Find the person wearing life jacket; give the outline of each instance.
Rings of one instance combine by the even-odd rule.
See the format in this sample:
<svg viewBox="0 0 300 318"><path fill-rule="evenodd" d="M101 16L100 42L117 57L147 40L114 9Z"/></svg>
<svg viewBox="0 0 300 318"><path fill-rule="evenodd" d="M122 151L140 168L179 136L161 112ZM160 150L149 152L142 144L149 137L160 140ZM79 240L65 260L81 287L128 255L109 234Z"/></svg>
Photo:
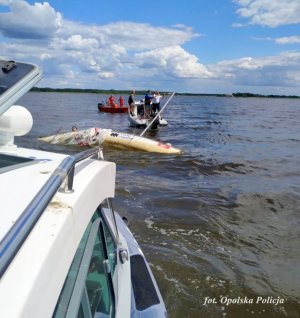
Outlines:
<svg viewBox="0 0 300 318"><path fill-rule="evenodd" d="M108 105L112 107L115 107L115 102L114 97L115 96L111 95L108 100Z"/></svg>
<svg viewBox="0 0 300 318"><path fill-rule="evenodd" d="M124 98L121 96L120 95L119 102L120 107L123 107L124 105Z"/></svg>

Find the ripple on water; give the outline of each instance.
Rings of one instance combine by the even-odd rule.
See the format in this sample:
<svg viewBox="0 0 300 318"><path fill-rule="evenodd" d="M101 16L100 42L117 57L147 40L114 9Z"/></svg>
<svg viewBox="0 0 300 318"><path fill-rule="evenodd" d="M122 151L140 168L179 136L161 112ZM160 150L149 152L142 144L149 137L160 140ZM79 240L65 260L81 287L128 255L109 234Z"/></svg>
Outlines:
<svg viewBox="0 0 300 318"><path fill-rule="evenodd" d="M116 211L128 218L130 228L134 233L151 265L167 306L170 318L227 317L298 318L300 310L299 269L299 231L300 181L299 177L300 155L299 139L300 133L300 103L297 99L224 98L185 96L176 96L164 114L170 125L148 133L146 137L168 143L185 151L181 156L167 156L104 146L105 158L117 163L117 178L116 197L113 202ZM129 127L126 115L115 115L98 113L97 102L108 97L94 94L58 94L28 93L20 103L28 106L34 117L34 126L29 135L18 139L23 146L72 154L82 149L42 144L35 139L39 136L49 134L60 129L68 132L75 123L81 128L100 127L139 135L142 131ZM240 305L227 306L220 304L203 306L204 298L208 296L218 298L223 295L230 297L282 296L285 300L284 306Z"/></svg>

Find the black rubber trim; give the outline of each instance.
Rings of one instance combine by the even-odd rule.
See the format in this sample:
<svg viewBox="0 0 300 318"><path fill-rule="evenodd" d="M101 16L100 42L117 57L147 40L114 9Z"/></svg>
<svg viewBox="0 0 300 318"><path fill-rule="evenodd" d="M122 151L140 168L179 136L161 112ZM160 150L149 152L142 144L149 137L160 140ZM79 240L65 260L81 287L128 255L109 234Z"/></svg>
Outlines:
<svg viewBox="0 0 300 318"><path fill-rule="evenodd" d="M131 276L134 295L136 305L136 309L141 311L146 309L152 306L160 303L160 301L151 277L145 262L144 258L140 255L134 255L130 257L131 267Z"/></svg>

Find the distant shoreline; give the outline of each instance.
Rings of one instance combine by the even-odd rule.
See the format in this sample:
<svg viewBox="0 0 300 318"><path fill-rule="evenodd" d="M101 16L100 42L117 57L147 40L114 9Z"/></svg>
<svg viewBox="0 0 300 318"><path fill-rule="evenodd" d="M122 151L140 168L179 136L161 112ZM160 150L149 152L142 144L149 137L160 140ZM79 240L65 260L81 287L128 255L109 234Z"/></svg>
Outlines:
<svg viewBox="0 0 300 318"><path fill-rule="evenodd" d="M46 87L42 88L38 87L34 87L29 91L36 92L50 92L73 93L91 93L98 94L121 95L129 95L131 91L127 90L117 90L111 89L112 90L89 89L65 88L59 89L61 88L50 88ZM272 98L300 98L300 96L294 95L265 95L249 93L245 93L237 92L238 93L226 94L217 94L195 93L176 93L176 95L181 96L201 96L224 97L237 97L237 98L241 97L245 98L246 97ZM136 90L136 95L145 95L146 91L142 90L140 91ZM170 95L172 92L167 92L159 91L163 95Z"/></svg>

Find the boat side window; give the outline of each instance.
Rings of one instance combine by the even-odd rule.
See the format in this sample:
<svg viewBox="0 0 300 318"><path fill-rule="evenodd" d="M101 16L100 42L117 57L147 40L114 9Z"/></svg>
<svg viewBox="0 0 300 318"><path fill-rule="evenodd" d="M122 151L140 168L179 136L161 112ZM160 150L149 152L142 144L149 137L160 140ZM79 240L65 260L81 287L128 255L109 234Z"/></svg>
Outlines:
<svg viewBox="0 0 300 318"><path fill-rule="evenodd" d="M91 260L89 266L88 273L86 279L86 284L87 294L89 301L92 317L96 316L100 316L100 314L104 314L110 316L111 311L112 307L112 296L113 290L111 274L109 268L105 262L109 257L105 242L105 238L102 220L99 225L99 229L98 234L95 241Z"/></svg>
<svg viewBox="0 0 300 318"><path fill-rule="evenodd" d="M115 252L116 247L107 227L101 216L101 210L97 209L82 238L72 263L66 279L53 315L54 318L65 317L76 317L80 318L93 317L114 317L114 303L115 301L113 288L112 277L115 266L116 259Z"/></svg>
<svg viewBox="0 0 300 318"><path fill-rule="evenodd" d="M115 228L113 225L115 221L112 217L112 211L102 206L100 206L96 212L100 214L99 215L103 220L103 227L105 239L106 246L108 253L108 258L110 267L112 274L114 273L117 262L117 246L116 239L115 231L114 233ZM108 222L110 225L109 227L107 224Z"/></svg>
<svg viewBox="0 0 300 318"><path fill-rule="evenodd" d="M111 201L108 199L102 203L99 209L100 209L101 216L104 218L106 224L107 222L110 226L109 227L111 235L114 239L116 242L118 239L118 234L116 222L114 213Z"/></svg>

